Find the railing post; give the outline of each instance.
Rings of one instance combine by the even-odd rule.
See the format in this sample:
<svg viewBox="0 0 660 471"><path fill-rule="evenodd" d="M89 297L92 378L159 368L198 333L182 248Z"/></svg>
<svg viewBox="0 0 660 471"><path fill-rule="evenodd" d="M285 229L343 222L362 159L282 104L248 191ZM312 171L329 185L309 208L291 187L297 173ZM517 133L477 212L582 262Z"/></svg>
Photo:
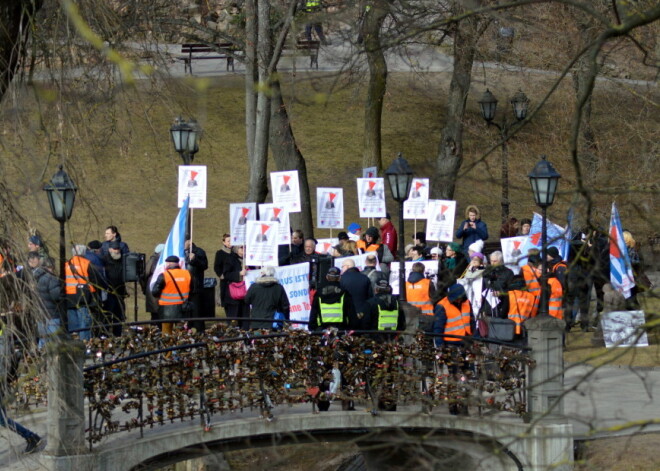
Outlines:
<svg viewBox="0 0 660 471"><path fill-rule="evenodd" d="M84 344L79 341L55 341L47 343L48 387L48 442L45 453L55 457L77 455L86 453L84 429L85 429L83 374Z"/></svg>
<svg viewBox="0 0 660 471"><path fill-rule="evenodd" d="M531 348L531 354L535 364L531 367L528 382L528 410L533 420L548 420L557 421L563 417L563 380L564 376L563 345L564 322L550 316L538 316L525 322L525 326L528 333L528 344Z"/></svg>

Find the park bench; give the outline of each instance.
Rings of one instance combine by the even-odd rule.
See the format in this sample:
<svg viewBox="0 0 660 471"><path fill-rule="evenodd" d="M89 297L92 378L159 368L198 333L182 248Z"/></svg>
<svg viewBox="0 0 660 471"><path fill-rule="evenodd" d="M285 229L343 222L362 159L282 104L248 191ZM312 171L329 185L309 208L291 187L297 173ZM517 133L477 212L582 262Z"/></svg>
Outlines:
<svg viewBox="0 0 660 471"><path fill-rule="evenodd" d="M289 44L285 45L283 52L289 51L294 53L299 52L310 57L310 68L315 67L318 71L318 56L319 52L320 42L316 40L310 40L298 39L293 50L291 49Z"/></svg>
<svg viewBox="0 0 660 471"><path fill-rule="evenodd" d="M227 59L226 69L228 72L230 67L234 72L234 58L238 49L233 43L229 43L203 44L186 43L181 45L181 53L183 56L177 57L178 60L184 61L184 73L189 72L192 76L192 60L208 60Z"/></svg>

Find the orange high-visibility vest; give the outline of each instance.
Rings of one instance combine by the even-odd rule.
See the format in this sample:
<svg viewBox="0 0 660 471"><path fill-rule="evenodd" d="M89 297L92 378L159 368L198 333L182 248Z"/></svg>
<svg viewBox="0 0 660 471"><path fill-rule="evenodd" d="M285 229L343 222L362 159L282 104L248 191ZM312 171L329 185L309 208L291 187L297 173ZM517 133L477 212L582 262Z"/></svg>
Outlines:
<svg viewBox="0 0 660 471"><path fill-rule="evenodd" d="M514 321L516 325L515 330L516 334L522 334L522 323L526 320L537 315L538 309L539 298L531 293L525 291L513 290L508 292L509 298L509 307L508 318Z"/></svg>
<svg viewBox="0 0 660 471"><path fill-rule="evenodd" d="M406 298L408 302L421 310L422 314L431 316L434 315L433 306L429 294L429 289L431 281L425 278L415 283L406 282Z"/></svg>
<svg viewBox="0 0 660 471"><path fill-rule="evenodd" d="M540 280L541 274L541 270L537 268L534 268L529 265L524 265L522 268L522 272L525 280L528 292L529 292L535 295L540 296L541 290Z"/></svg>
<svg viewBox="0 0 660 471"><path fill-rule="evenodd" d="M380 248L381 244L370 244L369 246L365 248L365 251L368 252L374 252L378 250ZM365 244L366 246L366 243Z"/></svg>
<svg viewBox="0 0 660 471"><path fill-rule="evenodd" d="M89 282L89 271L90 261L84 257L76 255L67 262L65 266L65 293L68 295L75 295L77 291L77 285L89 285L90 292L96 292L96 288Z"/></svg>
<svg viewBox="0 0 660 471"><path fill-rule="evenodd" d="M563 300L563 291L561 283L557 278L549 278L548 281L550 291L550 295L548 304L550 316L554 317L560 320L563 320L564 316L562 300Z"/></svg>
<svg viewBox="0 0 660 471"><path fill-rule="evenodd" d="M361 253L366 251L366 243L363 239L359 239L356 243L356 246L360 251L361 249Z"/></svg>
<svg viewBox="0 0 660 471"><path fill-rule="evenodd" d="M460 310L450 302L447 297L445 297L437 303L444 307L447 318L444 331L445 334L449 334L461 336L468 336L472 335L470 323L471 315L471 307L469 301L465 300L461 305L461 309ZM460 339L449 337L444 340L447 341L460 341Z"/></svg>
<svg viewBox="0 0 660 471"><path fill-rule="evenodd" d="M191 281L191 276L189 271L181 268L177 268L173 269L167 270L162 274L166 283L158 301L159 305L176 305L183 304L184 301L188 299ZM180 290L181 295L178 294ZM174 280L176 281L176 287Z"/></svg>

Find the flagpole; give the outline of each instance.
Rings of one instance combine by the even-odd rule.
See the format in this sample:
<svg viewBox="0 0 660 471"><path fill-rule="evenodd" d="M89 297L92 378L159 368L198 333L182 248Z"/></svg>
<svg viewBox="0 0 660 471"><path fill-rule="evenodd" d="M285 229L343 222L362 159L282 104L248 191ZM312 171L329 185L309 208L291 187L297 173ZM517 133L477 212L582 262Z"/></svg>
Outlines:
<svg viewBox="0 0 660 471"><path fill-rule="evenodd" d="M190 208L190 238L191 246L190 250L192 254L193 235L193 231L194 223L193 225L194 208Z"/></svg>

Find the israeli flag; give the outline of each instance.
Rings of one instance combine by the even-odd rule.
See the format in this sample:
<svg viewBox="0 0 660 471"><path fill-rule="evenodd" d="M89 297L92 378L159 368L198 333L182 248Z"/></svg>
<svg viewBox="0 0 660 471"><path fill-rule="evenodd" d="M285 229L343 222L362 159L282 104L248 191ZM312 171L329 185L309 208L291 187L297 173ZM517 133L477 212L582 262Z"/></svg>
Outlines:
<svg viewBox="0 0 660 471"><path fill-rule="evenodd" d="M165 262L166 258L172 255L178 256L180 260L180 266L184 267L185 259L184 245L185 239L190 197L188 196L184 201L182 206L176 218L166 241L164 250L161 253L153 275L151 279L149 289L151 290L157 279L160 274L164 273L165 269Z"/></svg>
<svg viewBox="0 0 660 471"><path fill-rule="evenodd" d="M618 211L615 202L612 207L609 233L610 239L610 281L613 287L627 298L631 296L631 290L635 285L631 264L626 246L624 241L622 228Z"/></svg>

